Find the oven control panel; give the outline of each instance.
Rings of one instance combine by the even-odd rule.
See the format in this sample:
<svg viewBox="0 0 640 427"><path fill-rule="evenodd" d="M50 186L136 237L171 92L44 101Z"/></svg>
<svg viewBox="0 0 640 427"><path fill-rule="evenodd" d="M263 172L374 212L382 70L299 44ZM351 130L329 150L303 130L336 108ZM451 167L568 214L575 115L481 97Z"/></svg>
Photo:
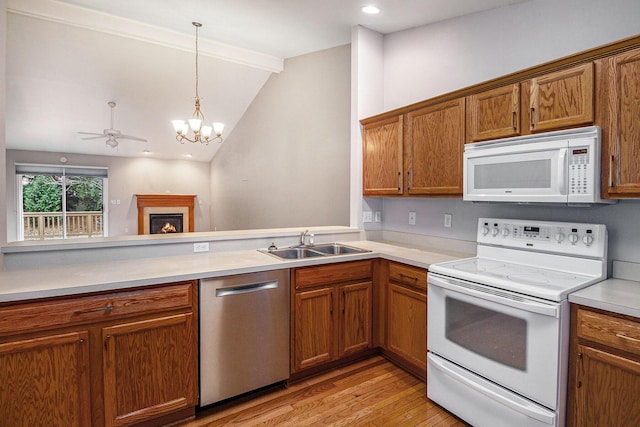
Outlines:
<svg viewBox="0 0 640 427"><path fill-rule="evenodd" d="M606 254L607 236L606 226L602 224L570 223L564 222L517 220L487 218L479 218L477 238L478 243L553 252L600 257Z"/></svg>

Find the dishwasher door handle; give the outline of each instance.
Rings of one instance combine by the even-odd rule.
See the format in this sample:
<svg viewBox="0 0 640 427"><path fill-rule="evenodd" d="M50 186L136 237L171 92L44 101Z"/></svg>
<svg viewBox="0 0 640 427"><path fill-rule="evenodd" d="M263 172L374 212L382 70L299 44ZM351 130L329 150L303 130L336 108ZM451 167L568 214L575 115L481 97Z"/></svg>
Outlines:
<svg viewBox="0 0 640 427"><path fill-rule="evenodd" d="M278 281L271 281L269 282L265 282L246 285L239 286L235 287L229 287L216 289L216 297L220 297L248 293L261 291L263 290L274 289L278 287Z"/></svg>

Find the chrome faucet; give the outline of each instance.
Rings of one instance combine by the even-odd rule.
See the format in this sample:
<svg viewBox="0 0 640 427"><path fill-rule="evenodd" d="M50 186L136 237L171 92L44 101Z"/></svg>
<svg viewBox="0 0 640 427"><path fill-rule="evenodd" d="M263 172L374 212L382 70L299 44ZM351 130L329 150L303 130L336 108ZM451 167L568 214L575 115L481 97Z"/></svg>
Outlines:
<svg viewBox="0 0 640 427"><path fill-rule="evenodd" d="M309 231L308 229L301 233L300 238L300 243L299 241L300 246L305 246L305 237L308 235Z"/></svg>

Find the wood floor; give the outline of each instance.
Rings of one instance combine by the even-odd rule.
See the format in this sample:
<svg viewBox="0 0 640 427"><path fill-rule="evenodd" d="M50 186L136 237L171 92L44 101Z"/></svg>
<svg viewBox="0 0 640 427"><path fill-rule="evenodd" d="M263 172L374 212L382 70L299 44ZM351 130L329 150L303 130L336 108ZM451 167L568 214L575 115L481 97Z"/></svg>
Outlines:
<svg viewBox="0 0 640 427"><path fill-rule="evenodd" d="M237 401L204 410L198 413L196 420L181 424L180 427L205 427L239 425L244 426L392 426L469 426L426 398L426 384L381 357L377 356L287 387L281 388L242 402Z"/></svg>

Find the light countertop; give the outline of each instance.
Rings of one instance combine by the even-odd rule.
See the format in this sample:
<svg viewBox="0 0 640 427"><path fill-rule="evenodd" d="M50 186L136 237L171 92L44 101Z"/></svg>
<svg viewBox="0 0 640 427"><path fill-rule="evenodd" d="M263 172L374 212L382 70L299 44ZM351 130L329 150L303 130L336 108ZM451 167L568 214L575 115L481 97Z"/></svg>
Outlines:
<svg viewBox="0 0 640 427"><path fill-rule="evenodd" d="M448 261L475 255L467 253L446 251L430 248L422 248L370 241L340 242L371 251L366 253L303 259L299 260L283 260L256 250L244 250L224 252L209 252L186 255L60 266L0 271L0 303L77 294L124 289L133 287L254 272L365 259L381 258L427 268L433 263Z"/></svg>
<svg viewBox="0 0 640 427"><path fill-rule="evenodd" d="M630 263L626 262L614 261L613 266L613 277L611 278L575 292L569 295L569 302L582 305L640 318L640 264Z"/></svg>

